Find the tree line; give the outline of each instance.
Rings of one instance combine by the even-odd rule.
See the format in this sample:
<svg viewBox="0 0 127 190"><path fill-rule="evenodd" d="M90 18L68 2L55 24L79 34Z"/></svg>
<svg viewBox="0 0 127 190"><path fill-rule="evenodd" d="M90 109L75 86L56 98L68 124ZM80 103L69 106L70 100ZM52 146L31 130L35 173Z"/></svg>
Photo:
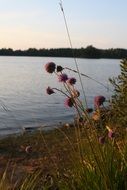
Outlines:
<svg viewBox="0 0 127 190"><path fill-rule="evenodd" d="M69 57L86 58L105 58L120 59L127 58L127 49L118 48L112 49L114 48L108 49L100 49L96 48L91 45L90 45L85 48L73 48L75 49L67 48L55 48L47 49L43 48L43 49L30 48L26 50L14 50L10 48L7 49L5 48L0 49L0 56L37 56L44 57L42 56L60 57Z"/></svg>

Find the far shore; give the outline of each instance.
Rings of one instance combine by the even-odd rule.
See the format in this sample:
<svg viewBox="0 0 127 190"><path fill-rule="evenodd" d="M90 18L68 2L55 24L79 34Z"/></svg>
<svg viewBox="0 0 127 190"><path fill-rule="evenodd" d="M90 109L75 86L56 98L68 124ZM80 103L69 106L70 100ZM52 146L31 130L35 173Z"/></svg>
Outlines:
<svg viewBox="0 0 127 190"><path fill-rule="evenodd" d="M53 48L47 49L43 48L39 49L34 48L30 48L26 50L22 50L18 49L19 50L14 50L10 48L7 49L5 48L0 49L0 56L26 56L43 57L61 57L72 58L74 57L79 58L96 59L104 58L105 59L123 59L127 57L127 49L117 48L103 49L99 49L90 45L85 48L81 47L82 48Z"/></svg>

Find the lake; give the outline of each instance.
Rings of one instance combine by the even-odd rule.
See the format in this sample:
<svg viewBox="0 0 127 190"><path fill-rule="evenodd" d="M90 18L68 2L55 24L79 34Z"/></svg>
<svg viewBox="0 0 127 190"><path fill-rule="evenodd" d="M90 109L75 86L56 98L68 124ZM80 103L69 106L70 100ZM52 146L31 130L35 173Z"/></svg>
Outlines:
<svg viewBox="0 0 127 190"><path fill-rule="evenodd" d="M61 83L59 83L57 78L55 74L49 74L45 72L44 66L46 63L51 61L55 63L64 67L68 67L74 69L76 68L73 58L65 58L43 57L6 57L0 57L0 136L21 132L24 126L35 126L46 125L59 124L59 122L63 122L72 121L73 119L74 112L73 108L66 108L64 105L64 101L65 97L60 93L56 93L50 96L46 94L46 90L47 86L63 89ZM79 70L83 73L93 78L102 83L107 87L112 89L112 87L108 81L109 77L117 76L120 72L120 60L108 59L77 59ZM98 95L102 95L109 99L113 93L109 90L108 90L101 85L87 78L83 77L82 76L82 80L87 100L88 105L93 108L93 98ZM81 93L81 99L83 100L82 92L80 82L77 74L69 71L64 71L71 77L75 76L77 80L76 87Z"/></svg>

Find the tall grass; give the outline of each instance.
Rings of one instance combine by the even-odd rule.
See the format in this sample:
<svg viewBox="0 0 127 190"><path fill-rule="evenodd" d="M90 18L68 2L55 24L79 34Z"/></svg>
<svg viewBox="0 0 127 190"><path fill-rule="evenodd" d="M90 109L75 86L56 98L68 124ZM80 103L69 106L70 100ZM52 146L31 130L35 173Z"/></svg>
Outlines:
<svg viewBox="0 0 127 190"><path fill-rule="evenodd" d="M76 79L70 78L63 72L64 68L60 67L60 68L53 63L47 63L46 68L47 72L56 74L59 80L64 85L65 91L56 88L52 88L48 87L47 92L50 95L55 93L54 90L61 91L67 98L65 102L68 107L74 107L77 114L77 118L75 128L77 143L77 154L79 154L79 160L80 166L69 175L69 180L66 184L64 179L62 184L65 189L102 189L106 190L110 189L112 190L123 189L127 188L126 180L127 164L126 153L127 155L126 135L123 137L121 132L126 133L125 128L121 128L121 131L117 130L119 124L115 123L113 125L112 119L111 108L105 108L103 104L105 100L104 96L99 96L95 98L94 102L95 110L92 115L92 118L89 112L90 108L85 108L82 102L79 98L79 93L77 93L77 89L75 87ZM127 79L122 67L120 79L124 80L123 84L125 89L127 84ZM118 99L118 97L125 96L126 90L120 92L118 95L116 100ZM124 68L127 63L125 59L124 64ZM119 102L116 101L116 107ZM120 109L124 108L121 105ZM121 82L119 86L121 89ZM55 73L55 68L56 70L57 73ZM82 131L83 133L84 136L82 136ZM125 105L124 109L126 109Z"/></svg>

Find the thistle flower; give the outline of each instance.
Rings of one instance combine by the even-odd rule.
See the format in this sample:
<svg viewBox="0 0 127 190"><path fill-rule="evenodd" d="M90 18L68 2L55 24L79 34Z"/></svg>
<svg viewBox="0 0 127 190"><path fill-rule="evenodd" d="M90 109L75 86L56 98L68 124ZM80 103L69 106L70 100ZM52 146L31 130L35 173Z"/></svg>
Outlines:
<svg viewBox="0 0 127 190"><path fill-rule="evenodd" d="M64 74L61 74L58 76L59 82L64 82L65 83L68 79L68 78L67 74L63 73Z"/></svg>
<svg viewBox="0 0 127 190"><path fill-rule="evenodd" d="M76 83L76 79L74 78L70 78L66 81L71 85L74 85Z"/></svg>
<svg viewBox="0 0 127 190"><path fill-rule="evenodd" d="M108 137L112 139L115 137L115 134L111 129L108 133Z"/></svg>
<svg viewBox="0 0 127 190"><path fill-rule="evenodd" d="M74 102L72 98L66 98L65 102L65 106L70 107L72 107L74 104Z"/></svg>
<svg viewBox="0 0 127 190"><path fill-rule="evenodd" d="M54 93L55 93L53 89L49 87L46 89L47 94L50 95Z"/></svg>
<svg viewBox="0 0 127 190"><path fill-rule="evenodd" d="M104 103L105 99L105 97L103 96L96 96L94 99L94 103L95 107L99 107L100 106Z"/></svg>
<svg viewBox="0 0 127 190"><path fill-rule="evenodd" d="M100 144L104 144L105 142L105 137L103 136L101 137L99 137L99 142Z"/></svg>
<svg viewBox="0 0 127 190"><path fill-rule="evenodd" d="M47 63L45 66L45 70L49 73L53 73L55 71L56 65L55 63L51 62Z"/></svg>
<svg viewBox="0 0 127 190"><path fill-rule="evenodd" d="M61 72L64 68L63 67L58 65L57 68L57 72Z"/></svg>
<svg viewBox="0 0 127 190"><path fill-rule="evenodd" d="M113 132L113 130L108 126L106 126L106 127L108 131L108 137L112 139L113 138L115 137L115 132Z"/></svg>

